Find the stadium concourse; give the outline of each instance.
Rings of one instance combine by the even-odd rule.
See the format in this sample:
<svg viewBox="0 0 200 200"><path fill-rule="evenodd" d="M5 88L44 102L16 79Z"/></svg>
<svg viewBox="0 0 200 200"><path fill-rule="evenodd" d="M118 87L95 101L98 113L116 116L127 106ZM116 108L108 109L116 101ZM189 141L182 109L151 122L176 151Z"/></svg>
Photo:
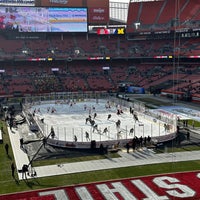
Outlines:
<svg viewBox="0 0 200 200"><path fill-rule="evenodd" d="M190 151L182 153L169 153L157 154L151 149L145 147L132 151L132 148L128 154L127 151L124 147L119 152L120 158L110 158L108 154L106 159L72 163L61 163L53 165L36 167L29 162L31 161L39 151L43 151L43 157L51 157L51 153L55 151L54 147L48 144L43 145L43 140L40 138L36 140L32 138L32 142L25 142L23 148L20 143L20 139L27 129L24 129L24 124L12 129L8 128L10 139L12 145L19 180L23 179L22 174L22 166L27 165L29 166L27 178L52 176L73 173L107 169L132 166L136 166L150 164L170 162L176 162L188 160L199 160L199 151ZM44 123L48 122L50 126L59 123L63 124L65 120L59 121L61 120L60 115L63 119L67 116L71 118L66 121L71 121L66 129L73 129L73 127L77 122L83 120L79 126L83 128L90 128L90 126L85 123L85 117L88 113L77 115L78 107L84 112L84 105L91 106L95 106L96 112L98 113L96 118L101 121L106 117L104 124L102 126L106 125L107 121L107 114L111 112L106 111L102 112L103 106L105 110L105 101L102 105L101 102L89 104L89 102L84 102L84 104L79 102L73 105L68 104L64 105L59 103L53 104L53 109L54 107L57 113L48 114L47 109L51 104L40 104L31 106L29 110L35 112L36 118L44 118ZM126 118L130 123L129 111L124 109L124 113L119 116L115 113L114 112L117 107L113 106L112 116L114 121L118 118L122 119ZM190 141L183 141L184 144L195 142L199 142L200 132L198 129L192 129L192 135ZM146 123L144 118L141 115L139 118L140 122L135 122L136 136L139 132L140 135L144 133L140 131L136 124L143 123L149 124L149 118ZM57 156L64 153L73 154L70 150L58 150L55 155ZM156 130L157 134L166 134L163 125ZM101 138L99 132L96 137L93 133L93 139L97 139ZM65 131L63 136L61 136L61 131L59 131L59 136L62 139L66 137ZM134 135L125 134L125 137L133 138ZM49 121L48 117L51 118L54 114L54 118ZM117 132L115 125L112 130ZM79 140L81 140L81 135L77 135ZM110 138L117 136L111 136L112 131L110 131ZM69 134L72 141L73 134ZM66 113L66 111L71 109L70 113ZM27 140L31 137L28 133ZM103 117L99 117L102 113L104 113ZM162 131L158 132L162 126ZM40 113L37 113L40 107ZM66 115L64 117L63 110ZM55 137L58 137L57 132ZM105 136L101 135L102 139ZM73 116L75 112L76 117ZM54 131L58 130L56 127ZM125 124L125 121L121 122ZM67 105L67 107L63 108ZM35 111L36 107L37 111Z"/></svg>

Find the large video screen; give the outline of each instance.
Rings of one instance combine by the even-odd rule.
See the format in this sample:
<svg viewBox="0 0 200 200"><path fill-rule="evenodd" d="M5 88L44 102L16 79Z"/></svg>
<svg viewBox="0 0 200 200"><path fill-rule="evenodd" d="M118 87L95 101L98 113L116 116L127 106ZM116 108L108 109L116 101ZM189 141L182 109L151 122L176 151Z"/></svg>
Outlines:
<svg viewBox="0 0 200 200"><path fill-rule="evenodd" d="M34 6L35 4L35 0L0 0L0 5L4 5L6 6L10 5L8 6L15 5L13 6L18 5L29 5Z"/></svg>
<svg viewBox="0 0 200 200"><path fill-rule="evenodd" d="M88 23L87 8L73 8L53 7L49 8L45 7L0 7L0 30L8 31L27 32L88 32Z"/></svg>

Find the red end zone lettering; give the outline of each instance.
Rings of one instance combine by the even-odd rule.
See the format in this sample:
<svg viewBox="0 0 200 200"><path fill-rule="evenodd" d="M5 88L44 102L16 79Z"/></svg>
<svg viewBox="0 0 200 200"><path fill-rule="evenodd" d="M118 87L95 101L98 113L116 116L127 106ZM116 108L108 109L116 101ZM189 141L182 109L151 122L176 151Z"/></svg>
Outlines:
<svg viewBox="0 0 200 200"><path fill-rule="evenodd" d="M133 178L124 179L112 181L94 183L77 185L74 186L62 187L44 190L28 192L11 194L7 195L1 195L0 200L21 199L26 200L78 200L143 200L166 200L171 199L176 200L181 199L194 200L200 199L200 171L196 172L167 174L162 175Z"/></svg>

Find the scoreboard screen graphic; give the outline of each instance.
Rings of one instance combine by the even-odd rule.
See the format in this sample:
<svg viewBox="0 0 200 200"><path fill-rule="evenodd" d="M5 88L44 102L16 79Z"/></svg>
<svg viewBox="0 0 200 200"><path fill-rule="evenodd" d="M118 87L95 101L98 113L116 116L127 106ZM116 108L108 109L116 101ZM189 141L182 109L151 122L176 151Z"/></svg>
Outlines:
<svg viewBox="0 0 200 200"><path fill-rule="evenodd" d="M3 31L29 32L88 32L88 23L87 8L75 8L53 7L49 8L45 7L0 7L0 30Z"/></svg>

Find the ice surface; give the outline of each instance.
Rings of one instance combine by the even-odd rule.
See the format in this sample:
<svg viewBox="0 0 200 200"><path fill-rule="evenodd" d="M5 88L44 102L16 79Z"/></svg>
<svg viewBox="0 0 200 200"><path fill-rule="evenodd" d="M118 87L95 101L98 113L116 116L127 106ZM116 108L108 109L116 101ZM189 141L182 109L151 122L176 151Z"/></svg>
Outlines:
<svg viewBox="0 0 200 200"><path fill-rule="evenodd" d="M110 102L107 100L101 99L97 101L92 100L76 102L68 101L70 102L59 101L43 102L39 104L31 106L30 111L32 114L33 112L40 123L42 118L44 122L41 126L44 132L44 136L48 136L52 126L55 132L55 138L59 140L68 141L74 141L74 136L76 136L78 141L84 142L87 141L85 132L89 133L90 140L103 141L107 140L124 139L132 138L135 136L139 137L152 136L150 137L160 136L168 134L170 130L165 130L164 123L152 117L146 115L142 113L134 112L137 114L139 121L135 121L129 109L120 105L116 105L114 102ZM97 126L97 130L92 127L89 122L85 123L90 114L91 117ZM119 119L121 123L120 127L116 127L116 123ZM121 109L122 113L118 115L116 111ZM106 127L108 130L105 134L103 132ZM109 120L107 119L109 114L111 114L111 118ZM98 114L94 120L94 113ZM130 129L135 129L131 134Z"/></svg>

